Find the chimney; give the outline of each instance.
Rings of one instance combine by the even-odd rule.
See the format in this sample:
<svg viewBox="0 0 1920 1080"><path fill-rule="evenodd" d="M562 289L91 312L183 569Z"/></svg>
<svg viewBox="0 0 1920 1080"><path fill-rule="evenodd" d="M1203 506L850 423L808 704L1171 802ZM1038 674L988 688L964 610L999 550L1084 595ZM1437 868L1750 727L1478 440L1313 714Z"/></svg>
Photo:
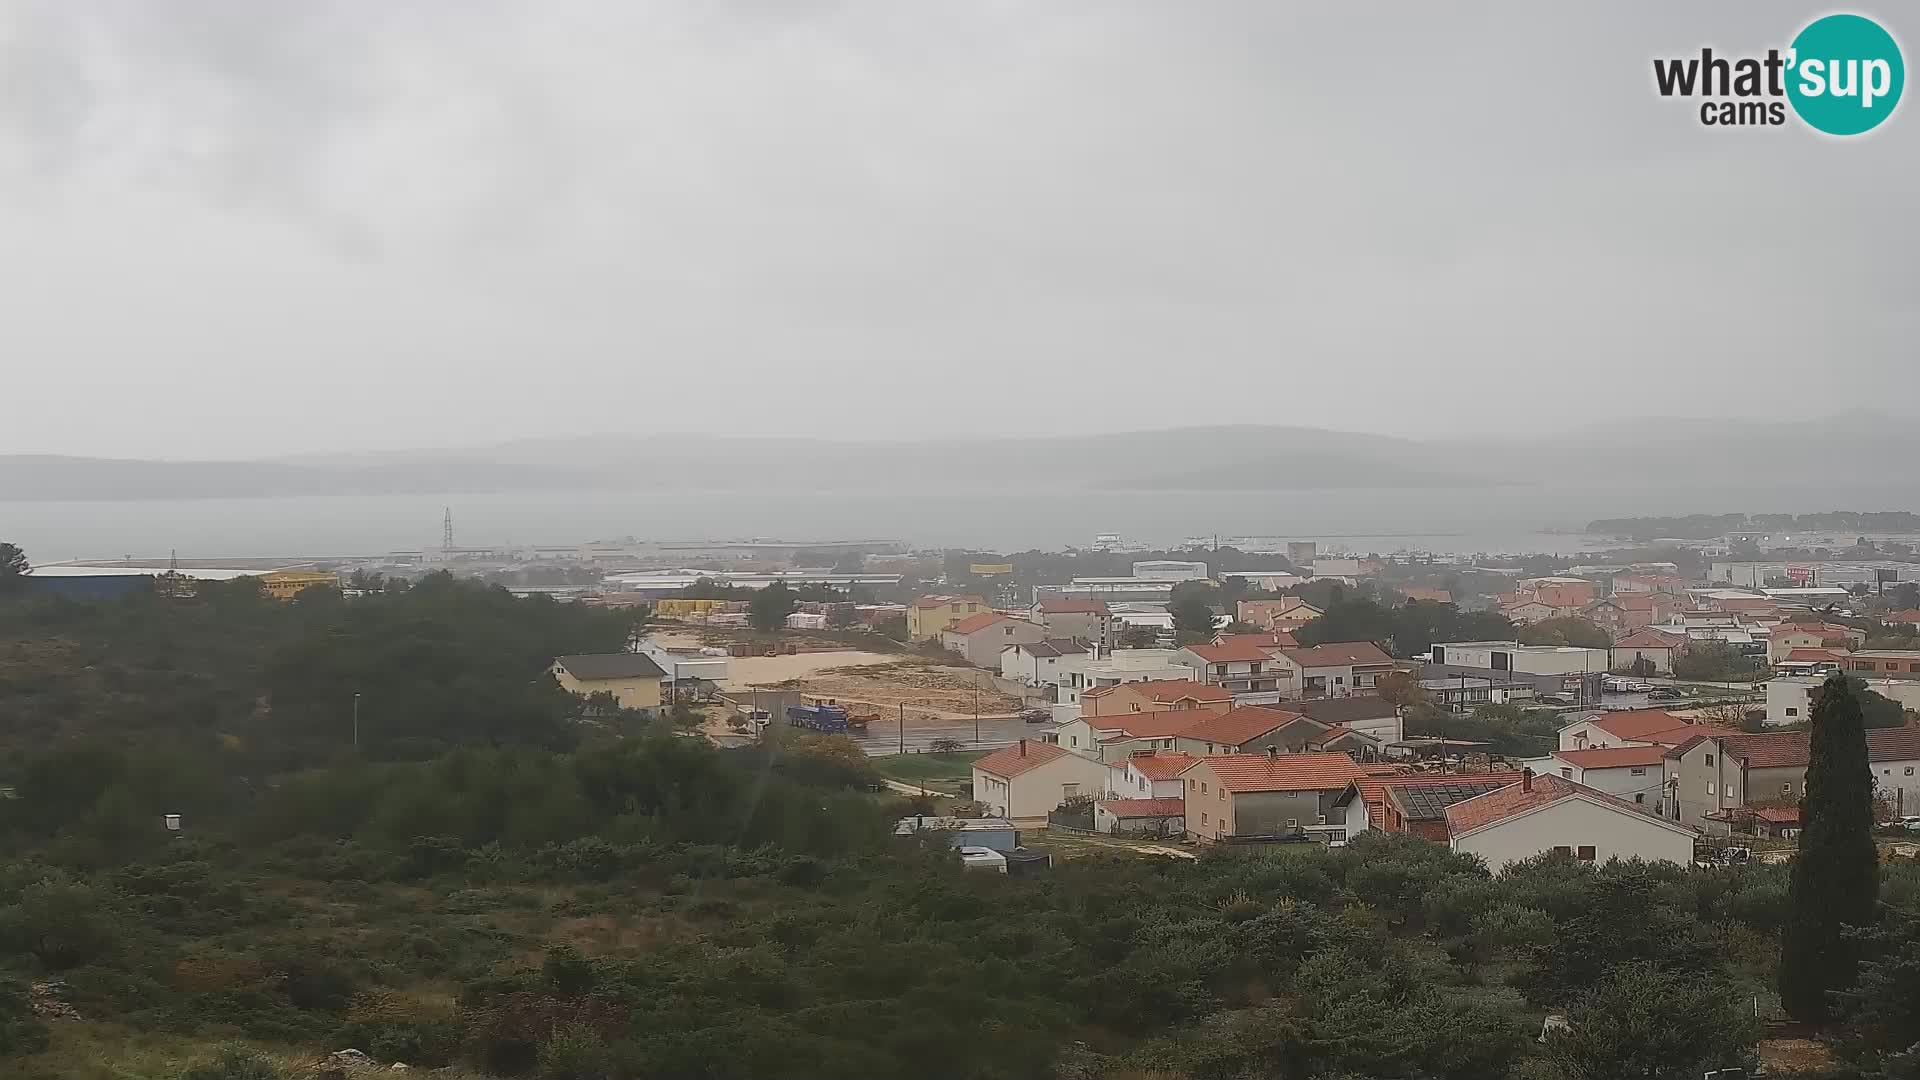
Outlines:
<svg viewBox="0 0 1920 1080"><path fill-rule="evenodd" d="M1267 758L1271 761L1277 760L1279 752L1278 747L1270 744L1265 750Z"/></svg>
<svg viewBox="0 0 1920 1080"><path fill-rule="evenodd" d="M1534 772L1529 768L1523 768L1522 773L1521 780L1523 791L1530 792L1533 790L1533 784Z"/></svg>
<svg viewBox="0 0 1920 1080"><path fill-rule="evenodd" d="M1022 738L1018 740L1019 756L1023 758L1027 756L1027 739Z"/></svg>

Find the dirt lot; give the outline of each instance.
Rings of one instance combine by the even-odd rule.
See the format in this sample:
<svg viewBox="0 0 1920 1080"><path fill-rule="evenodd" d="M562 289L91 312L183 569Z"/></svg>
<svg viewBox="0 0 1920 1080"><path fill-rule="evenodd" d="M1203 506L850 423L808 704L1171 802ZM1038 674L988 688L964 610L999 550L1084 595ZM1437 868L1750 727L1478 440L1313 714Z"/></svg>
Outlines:
<svg viewBox="0 0 1920 1080"><path fill-rule="evenodd" d="M974 716L976 699L980 716L1010 716L1022 706L1019 700L995 690L990 674L973 668L941 665L920 659L879 658L866 660L867 654L837 654L842 657L864 657L854 662L823 666L779 681L753 679L752 685L784 689L798 689L807 694L828 697L852 706L870 706L885 718L896 718L904 704L910 725L916 719L935 720ZM798 656L768 659L807 660ZM821 658L835 654L814 654Z"/></svg>

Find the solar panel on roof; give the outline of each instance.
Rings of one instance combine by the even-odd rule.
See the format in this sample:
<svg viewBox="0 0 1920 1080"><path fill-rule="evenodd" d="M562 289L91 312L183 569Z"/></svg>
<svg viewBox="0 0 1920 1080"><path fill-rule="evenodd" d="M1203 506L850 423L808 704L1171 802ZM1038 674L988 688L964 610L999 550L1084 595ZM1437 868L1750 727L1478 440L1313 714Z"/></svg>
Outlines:
<svg viewBox="0 0 1920 1080"><path fill-rule="evenodd" d="M1433 820L1444 819L1446 806L1508 786L1512 781L1459 782L1442 785L1401 787L1396 791L1411 820Z"/></svg>

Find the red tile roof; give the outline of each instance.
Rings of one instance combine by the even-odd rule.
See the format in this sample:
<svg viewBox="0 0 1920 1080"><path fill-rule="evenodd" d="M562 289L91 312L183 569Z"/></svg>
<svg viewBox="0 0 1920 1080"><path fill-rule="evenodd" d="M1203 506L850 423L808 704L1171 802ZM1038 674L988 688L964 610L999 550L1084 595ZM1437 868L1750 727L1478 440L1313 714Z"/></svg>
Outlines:
<svg viewBox="0 0 1920 1080"><path fill-rule="evenodd" d="M1005 779L1010 779L1040 766L1070 755L1070 751L1053 744L1023 739L1012 746L1004 747L974 762L974 769Z"/></svg>
<svg viewBox="0 0 1920 1080"><path fill-rule="evenodd" d="M1007 616L994 612L982 612L964 618L945 627L945 632L966 635L988 628L1002 621L1013 621Z"/></svg>
<svg viewBox="0 0 1920 1080"><path fill-rule="evenodd" d="M1898 728L1869 729L1866 733L1870 761L1897 761L1920 760L1920 726L1910 725Z"/></svg>
<svg viewBox="0 0 1920 1080"><path fill-rule="evenodd" d="M1359 665L1391 664L1392 658L1376 644L1370 641L1329 642L1308 648L1285 649L1281 652L1301 668L1308 668Z"/></svg>
<svg viewBox="0 0 1920 1080"><path fill-rule="evenodd" d="M1640 709L1611 712L1592 718L1592 726L1620 739L1641 740L1650 734L1684 726L1689 722L1662 709Z"/></svg>
<svg viewBox="0 0 1920 1080"><path fill-rule="evenodd" d="M1845 652L1823 648L1793 647L1785 658L1785 662L1837 662L1845 656Z"/></svg>
<svg viewBox="0 0 1920 1080"><path fill-rule="evenodd" d="M1190 697L1198 701L1214 702L1231 699L1232 693L1215 686L1209 686L1187 679L1169 679L1165 680L1148 680L1121 684L1110 687L1102 687L1087 691L1082 697L1099 697L1123 689L1131 689L1157 703L1171 702Z"/></svg>
<svg viewBox="0 0 1920 1080"><path fill-rule="evenodd" d="M1195 709L1118 713L1109 716L1082 715L1082 719L1095 731L1120 731L1125 738L1163 738L1184 734L1194 723L1217 716L1212 710Z"/></svg>
<svg viewBox="0 0 1920 1080"><path fill-rule="evenodd" d="M1435 588L1416 586L1401 586L1399 590L1406 599L1445 603L1451 603L1453 599L1449 591Z"/></svg>
<svg viewBox="0 0 1920 1080"><path fill-rule="evenodd" d="M1608 794L1557 776L1542 775L1534 777L1530 785L1515 783L1495 791L1447 806L1446 813L1450 833L1455 837L1573 797L1584 796L1626 813L1669 828L1690 833L1694 830L1654 815L1635 805Z"/></svg>
<svg viewBox="0 0 1920 1080"><path fill-rule="evenodd" d="M1883 621L1890 623L1905 624L1913 624L1920 623L1920 609L1907 609L1888 614Z"/></svg>
<svg viewBox="0 0 1920 1080"><path fill-rule="evenodd" d="M1797 806L1789 807L1757 807L1747 808L1756 816L1773 823L1785 825L1798 825L1800 820L1800 812Z"/></svg>
<svg viewBox="0 0 1920 1080"><path fill-rule="evenodd" d="M1257 754L1218 755L1201 758L1189 771L1205 766L1213 772L1223 787L1236 794L1287 791L1316 791L1339 790L1365 775L1348 755L1335 753Z"/></svg>
<svg viewBox="0 0 1920 1080"><path fill-rule="evenodd" d="M1113 799L1101 801L1098 806L1117 818L1175 817L1183 816L1185 811L1184 799L1177 797L1143 799Z"/></svg>
<svg viewBox="0 0 1920 1080"><path fill-rule="evenodd" d="M1186 646L1186 651L1193 653L1207 663L1256 662L1272 660L1272 656L1267 649L1246 635L1227 638L1221 644L1197 644Z"/></svg>
<svg viewBox="0 0 1920 1080"><path fill-rule="evenodd" d="M1279 728L1303 719L1300 714L1263 706L1245 706L1232 709L1225 713L1199 718L1179 734L1182 738L1199 740L1225 746L1239 746Z"/></svg>
<svg viewBox="0 0 1920 1080"><path fill-rule="evenodd" d="M1640 767L1663 764L1668 749L1662 745L1648 745L1578 750L1563 750L1554 752L1553 757L1583 769L1602 769L1624 767Z"/></svg>
<svg viewBox="0 0 1920 1080"><path fill-rule="evenodd" d="M1120 764L1132 768L1150 780L1165 780L1177 777L1199 759L1186 752L1158 750L1136 753Z"/></svg>

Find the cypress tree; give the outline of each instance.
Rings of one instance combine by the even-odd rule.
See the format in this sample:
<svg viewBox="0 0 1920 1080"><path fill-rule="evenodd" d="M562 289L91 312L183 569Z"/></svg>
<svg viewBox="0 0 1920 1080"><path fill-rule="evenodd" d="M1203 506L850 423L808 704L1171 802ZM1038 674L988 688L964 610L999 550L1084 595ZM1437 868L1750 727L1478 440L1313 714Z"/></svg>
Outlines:
<svg viewBox="0 0 1920 1080"><path fill-rule="evenodd" d="M1838 673L1824 681L1812 710L1810 755L1801 807L1801 831L1791 879L1789 917L1782 936L1779 984L1783 1007L1796 1019L1817 1024L1828 1018L1829 992L1846 988L1852 983L1857 956L1851 943L1843 937L1842 926L1865 926L1874 922L1878 895L1878 853L1872 837L1872 777L1865 740L1863 706L1852 683Z"/></svg>

